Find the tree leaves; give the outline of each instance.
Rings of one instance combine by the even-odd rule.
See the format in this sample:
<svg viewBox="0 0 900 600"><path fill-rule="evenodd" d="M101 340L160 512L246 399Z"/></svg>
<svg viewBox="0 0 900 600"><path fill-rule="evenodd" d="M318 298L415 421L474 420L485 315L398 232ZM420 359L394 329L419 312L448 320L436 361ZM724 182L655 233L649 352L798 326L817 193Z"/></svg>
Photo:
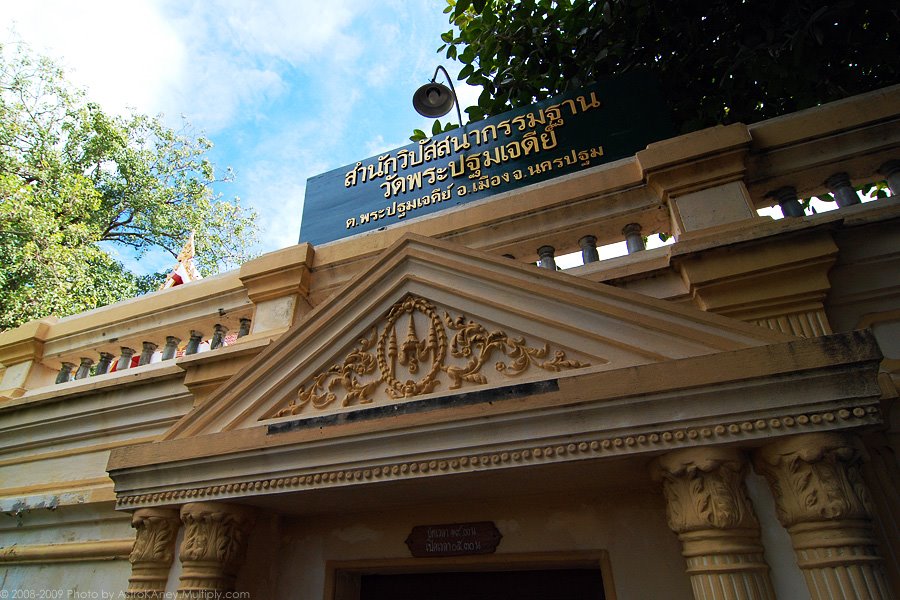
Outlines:
<svg viewBox="0 0 900 600"><path fill-rule="evenodd" d="M466 109L473 118L493 115L602 79L635 69L649 71L660 81L677 124L685 131L732 122L749 123L900 82L900 63L884 58L896 56L900 7L875 0L834 2L826 6L804 0L748 0L744 2L678 2L650 3L645 0L516 0L446 0L449 20L460 33L443 35L446 56L465 64L459 78L484 89L476 110Z"/></svg>
<svg viewBox="0 0 900 600"><path fill-rule="evenodd" d="M52 314L62 316L124 299L155 288L162 277L137 277L104 251L104 244L129 248L137 259L153 248L166 249L174 259L192 230L196 233L197 259L207 274L245 261L255 237L255 214L241 206L238 199L227 202L212 193L210 184L231 178L230 170L219 179L206 154L213 143L193 133L187 123L181 132L169 129L156 118L135 114L124 117L109 115L65 81L62 71L47 59L34 57L21 44L15 49L0 46L0 329L12 328L23 322Z"/></svg>

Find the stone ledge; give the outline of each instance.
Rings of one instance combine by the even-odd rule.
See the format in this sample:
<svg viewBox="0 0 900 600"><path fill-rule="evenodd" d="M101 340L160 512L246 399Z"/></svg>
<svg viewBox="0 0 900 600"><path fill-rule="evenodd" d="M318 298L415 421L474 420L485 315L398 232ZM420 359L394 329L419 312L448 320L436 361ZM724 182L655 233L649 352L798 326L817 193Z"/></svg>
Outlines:
<svg viewBox="0 0 900 600"><path fill-rule="evenodd" d="M0 564L15 564L71 562L107 560L127 560L134 542L131 538L93 541L38 545L15 545L0 549Z"/></svg>

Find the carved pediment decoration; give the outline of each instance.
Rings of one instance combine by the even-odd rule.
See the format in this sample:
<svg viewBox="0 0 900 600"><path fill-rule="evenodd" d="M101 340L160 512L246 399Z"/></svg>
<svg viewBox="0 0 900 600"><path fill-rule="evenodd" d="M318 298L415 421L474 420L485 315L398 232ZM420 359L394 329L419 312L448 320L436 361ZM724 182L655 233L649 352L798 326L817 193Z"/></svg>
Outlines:
<svg viewBox="0 0 900 600"><path fill-rule="evenodd" d="M446 378L450 390L457 390L467 384L482 385L489 383L487 364L494 362L494 370L503 376L512 378L536 369L555 372L592 366L589 362L569 358L563 349L553 349L546 343L537 347L528 344L524 337L511 335L501 330L490 331L482 324L461 315L453 317L445 310L442 317L437 307L425 298L409 295L393 305L386 316L371 329L340 362L308 378L287 406L262 418L271 418L371 403L376 390L383 387L387 397L393 400L402 400L430 393ZM606 364L606 359L594 359L595 363ZM422 336L419 332L424 322L426 330Z"/></svg>

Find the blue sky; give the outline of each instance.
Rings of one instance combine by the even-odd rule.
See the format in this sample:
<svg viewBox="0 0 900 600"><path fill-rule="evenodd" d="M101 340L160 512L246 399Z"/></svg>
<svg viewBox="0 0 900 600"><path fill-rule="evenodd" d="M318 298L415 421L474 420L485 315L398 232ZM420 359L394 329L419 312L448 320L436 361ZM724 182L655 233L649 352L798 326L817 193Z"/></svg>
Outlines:
<svg viewBox="0 0 900 600"><path fill-rule="evenodd" d="M215 144L211 157L221 171L231 165L237 179L217 190L255 208L260 216L260 253L296 244L307 178L403 145L414 128L430 130L431 121L417 115L410 104L413 91L431 78L438 63L455 75L459 67L436 53L441 33L450 29L442 0L176 0L89 0L33 0L6 2L0 14L0 39L10 39L10 30L37 51L51 56L65 67L69 78L109 111L163 114L167 125L178 129L183 114L197 130L204 132ZM141 262L140 271L167 269L173 259L160 253ZM463 108L475 103L479 91L455 81Z"/></svg>

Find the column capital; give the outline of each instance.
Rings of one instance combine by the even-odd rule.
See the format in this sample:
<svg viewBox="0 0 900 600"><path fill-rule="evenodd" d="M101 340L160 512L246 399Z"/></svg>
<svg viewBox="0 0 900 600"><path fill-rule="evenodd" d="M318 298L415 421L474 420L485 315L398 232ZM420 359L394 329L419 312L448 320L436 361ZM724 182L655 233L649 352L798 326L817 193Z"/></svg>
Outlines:
<svg viewBox="0 0 900 600"><path fill-rule="evenodd" d="M868 520L871 513L871 503L858 467L865 459L865 450L857 437L836 433L815 433L788 437L764 447L757 452L754 463L755 468L768 480L775 496L779 520L788 528L798 524L838 519L857 519Z"/></svg>
<svg viewBox="0 0 900 600"><path fill-rule="evenodd" d="M733 448L702 447L676 451L658 458L653 469L654 478L663 482L667 501L669 526L675 532L681 534L697 530L747 528L757 528L758 524L743 485L747 463L739 451Z"/></svg>
<svg viewBox="0 0 900 600"><path fill-rule="evenodd" d="M840 597L856 600L884 600L897 597L891 593L880 551L872 529L870 496L859 469L866 455L861 441L855 436L831 432L801 435L785 438L760 449L756 454L754 466L768 481L774 496L778 517L790 534L798 565L803 571L812 600L823 600Z"/></svg>
<svg viewBox="0 0 900 600"><path fill-rule="evenodd" d="M679 537L692 585L695 600L774 600L774 593L769 577L759 533L759 526L744 485L747 463L742 453L735 448L700 447L675 451L658 458L652 468L654 478L662 481L667 504L668 525Z"/></svg>
<svg viewBox="0 0 900 600"><path fill-rule="evenodd" d="M179 589L179 599L207 597L209 593L234 591L234 579L244 559L250 530L255 520L255 510L247 506L210 502L186 503L182 508L180 514L185 527L185 533L180 552L180 558L183 566Z"/></svg>
<svg viewBox="0 0 900 600"><path fill-rule="evenodd" d="M177 533L181 523L178 509L152 508L143 508L136 510L132 517L132 526L136 531L135 541L129 559L132 566L132 571L126 596L131 599L144 598L162 598L166 588L169 571L174 558Z"/></svg>

